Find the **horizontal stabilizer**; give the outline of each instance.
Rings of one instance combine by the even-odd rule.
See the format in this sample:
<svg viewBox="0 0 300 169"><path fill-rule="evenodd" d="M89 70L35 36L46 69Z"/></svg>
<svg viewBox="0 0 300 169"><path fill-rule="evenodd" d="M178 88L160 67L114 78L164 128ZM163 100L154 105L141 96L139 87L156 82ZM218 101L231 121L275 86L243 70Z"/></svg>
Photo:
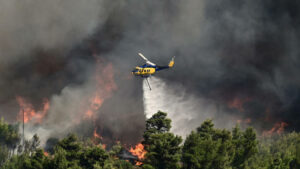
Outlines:
<svg viewBox="0 0 300 169"><path fill-rule="evenodd" d="M172 56L172 59L169 63L168 65L170 69L171 68L173 67L175 62L174 61L175 55L173 58Z"/></svg>

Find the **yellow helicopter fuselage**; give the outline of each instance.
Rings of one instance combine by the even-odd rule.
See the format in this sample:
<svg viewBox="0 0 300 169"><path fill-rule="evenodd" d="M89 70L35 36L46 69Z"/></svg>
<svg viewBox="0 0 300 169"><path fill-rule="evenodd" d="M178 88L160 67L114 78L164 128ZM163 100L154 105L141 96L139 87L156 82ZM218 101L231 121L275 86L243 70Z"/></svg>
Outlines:
<svg viewBox="0 0 300 169"><path fill-rule="evenodd" d="M145 65L135 67L135 68L132 72L133 75L138 76L144 77L148 77L154 74L158 71L165 69L168 69L173 67L174 65L174 56L171 61L170 61L168 65L164 66L158 66L152 63L152 65L147 64L143 64Z"/></svg>
<svg viewBox="0 0 300 169"><path fill-rule="evenodd" d="M137 71L131 73L137 76L148 76L152 75L156 73L156 68L148 67L144 68L140 67L136 67L136 69Z"/></svg>

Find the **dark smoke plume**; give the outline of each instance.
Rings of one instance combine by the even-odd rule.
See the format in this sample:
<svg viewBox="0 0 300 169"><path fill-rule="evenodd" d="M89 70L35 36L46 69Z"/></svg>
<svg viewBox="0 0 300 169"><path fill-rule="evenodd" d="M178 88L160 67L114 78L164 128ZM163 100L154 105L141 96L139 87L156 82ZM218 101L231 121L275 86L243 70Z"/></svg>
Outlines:
<svg viewBox="0 0 300 169"><path fill-rule="evenodd" d="M128 0L124 1L92 0L86 2L53 0L40 3L29 0L22 2L11 0L0 0L0 11L4 14L0 16L0 114L6 119L13 122L17 119L19 108L15 96L22 96L37 109L41 109L44 97L50 100L50 109L43 123L38 127L34 125L28 129L42 134L45 139L49 137L59 137L74 130L84 136L92 136L94 129L109 141L118 140L131 144L140 141L145 119L144 110L149 102L142 99L148 96L142 86L142 80L130 76L130 71L135 65L144 64L136 53L141 52L156 64L167 63L172 56L176 56L174 69L157 74L157 79L151 80L164 84L165 94L179 99L172 99L177 102L166 106L170 107L177 105L174 116L170 111L174 128L187 127L180 134L185 134L199 125L206 118L214 118L220 127L230 127L239 119L255 126L259 130L269 130L277 122L286 122L288 130L299 130L299 116L300 86L299 27L300 3L295 0L286 1L282 0L271 1L249 0L245 1L231 0L196 0L162 1L156 0L148 1ZM101 62L101 70L111 63L114 83L118 86L105 98L101 107L93 120L82 119L77 123L83 110L82 105L88 106L89 97L94 94L97 87L94 80L95 71L98 67L97 60ZM186 111L187 118L176 111ZM150 97L157 97L153 91Z"/></svg>

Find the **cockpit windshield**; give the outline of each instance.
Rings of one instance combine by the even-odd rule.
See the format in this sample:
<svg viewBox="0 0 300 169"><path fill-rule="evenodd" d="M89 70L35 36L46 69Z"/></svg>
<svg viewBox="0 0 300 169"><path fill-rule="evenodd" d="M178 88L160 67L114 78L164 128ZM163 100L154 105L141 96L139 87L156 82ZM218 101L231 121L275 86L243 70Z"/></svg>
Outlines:
<svg viewBox="0 0 300 169"><path fill-rule="evenodd" d="M138 68L137 70L136 68L131 71L133 72L138 72Z"/></svg>

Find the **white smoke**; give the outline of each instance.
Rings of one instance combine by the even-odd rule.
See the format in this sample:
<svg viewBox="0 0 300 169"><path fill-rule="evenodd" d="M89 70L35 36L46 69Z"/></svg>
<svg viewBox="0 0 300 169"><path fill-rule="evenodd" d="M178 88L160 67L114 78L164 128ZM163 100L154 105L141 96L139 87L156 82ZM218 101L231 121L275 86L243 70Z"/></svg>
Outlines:
<svg viewBox="0 0 300 169"><path fill-rule="evenodd" d="M40 125L36 125L32 123L25 124L25 135L26 139L31 139L34 134L38 134L40 138L43 147L49 137L64 137L66 134L71 133L74 127L75 126L80 124L80 121L84 119L84 113L87 109L88 104L89 105L87 101L91 96L93 92L93 89L96 90L94 84L90 81L82 86L68 86L63 89L60 94L53 96L50 101L50 108L47 116Z"/></svg>

